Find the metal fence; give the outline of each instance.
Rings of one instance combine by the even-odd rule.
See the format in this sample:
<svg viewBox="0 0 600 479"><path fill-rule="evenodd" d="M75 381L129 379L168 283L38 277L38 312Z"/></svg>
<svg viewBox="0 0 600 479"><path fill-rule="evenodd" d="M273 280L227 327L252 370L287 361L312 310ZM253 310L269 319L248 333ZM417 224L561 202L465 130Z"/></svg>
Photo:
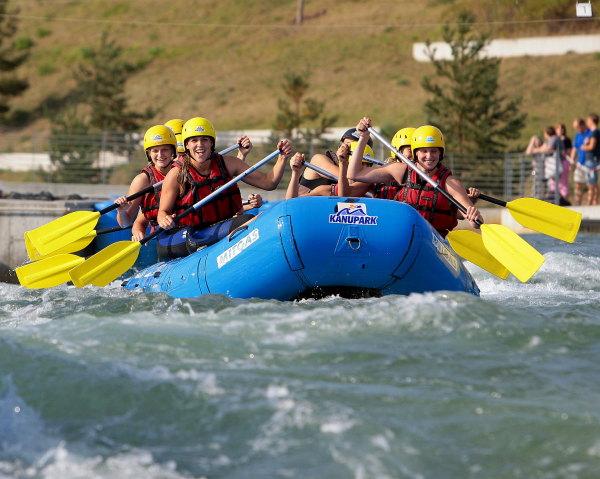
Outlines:
<svg viewBox="0 0 600 479"><path fill-rule="evenodd" d="M21 144L31 149L27 152L12 152L0 153L0 180L26 182L56 182L102 184L128 184L146 162L140 134L127 134L104 133L95 135L66 135L32 139ZM550 191L552 181L544 180L544 161L519 153L508 153L497 155L459 156L451 154L446 155L445 162L465 185L479 188L482 192L503 197L508 200L515 197L530 196L558 201L558 194ZM249 163L254 163L275 149L277 140L274 136L268 140L263 137L260 143L255 141L255 146L248 158ZM309 158L313 154L337 147L337 141L325 141L318 144L294 143L294 150L304 152ZM238 133L221 132L218 137L217 149L224 148L237 142ZM378 158L383 159L391 155L388 150L376 142L375 153ZM283 190L287 187L290 172L288 167L280 186Z"/></svg>

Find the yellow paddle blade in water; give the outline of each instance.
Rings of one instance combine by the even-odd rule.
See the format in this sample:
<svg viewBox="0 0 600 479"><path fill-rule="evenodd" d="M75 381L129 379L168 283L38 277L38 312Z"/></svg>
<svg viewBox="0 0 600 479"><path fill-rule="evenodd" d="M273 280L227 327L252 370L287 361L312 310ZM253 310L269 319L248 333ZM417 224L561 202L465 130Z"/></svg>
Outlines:
<svg viewBox="0 0 600 479"><path fill-rule="evenodd" d="M57 286L70 280L69 271L78 265L83 264L84 258L70 254L61 254L59 255L51 256L29 264L16 268L15 271L20 284L25 287L33 289L40 288L48 288Z"/></svg>
<svg viewBox="0 0 600 479"><path fill-rule="evenodd" d="M77 252L82 250L90 244L96 236L96 230L93 230L86 235L63 247L62 247L46 256L42 256L33 246L26 231L24 235L27 253L30 260L35 261L50 256L61 254Z"/></svg>
<svg viewBox="0 0 600 479"><path fill-rule="evenodd" d="M508 202L506 206L514 219L522 225L530 229L570 243L574 241L579 230L582 219L582 213L544 201L534 198L521 198Z"/></svg>
<svg viewBox="0 0 600 479"><path fill-rule="evenodd" d="M76 211L51 221L46 224L27 232L30 242L38 253L44 256L52 253L69 244L74 242L90 233L95 227L100 216L100 212L84 211Z"/></svg>
<svg viewBox="0 0 600 479"><path fill-rule="evenodd" d="M544 256L514 232L505 226L496 224L482 224L481 229L483 243L491 255L495 258L503 265L516 277L522 282L527 282L543 264L545 260Z"/></svg>
<svg viewBox="0 0 600 479"><path fill-rule="evenodd" d="M450 232L447 236L447 240L458 255L483 269L488 272L502 279L506 279L510 273L507 268L503 266L500 262L493 257L485 247L481 235L472 231L466 230L456 230Z"/></svg>
<svg viewBox="0 0 600 479"><path fill-rule="evenodd" d="M132 267L138 257L141 246L141 242L125 241L119 241L108 246L86 260L70 272L71 281L78 287L82 287L86 285L91 284L98 286L105 286L120 276Z"/></svg>

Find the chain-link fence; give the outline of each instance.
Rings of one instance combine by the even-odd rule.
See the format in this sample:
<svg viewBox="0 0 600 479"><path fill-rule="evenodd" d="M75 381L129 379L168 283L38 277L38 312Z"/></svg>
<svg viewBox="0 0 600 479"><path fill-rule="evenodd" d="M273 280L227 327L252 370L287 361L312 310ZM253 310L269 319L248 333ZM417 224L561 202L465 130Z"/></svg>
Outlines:
<svg viewBox="0 0 600 479"><path fill-rule="evenodd" d="M128 184L147 161L142 146L141 134L103 133L90 135L56 135L43 138L30 138L16 142L29 151L0 153L0 179L6 181L33 182L54 182L100 184ZM502 197L508 200L516 197L531 196L558 201L558 193L554 193L553 182L558 183L559 168L555 173L556 178L548 178L548 159L536 158L519 153L509 153L493 155L461 156L449 153L443 161L465 185L479 188L482 192ZM248 163L254 163L276 149L277 137L263 138L254 139L254 148L248 158ZM309 159L315 153L337 148L337 141L323 141L318 144L308 144L298 140L294 144L294 150L304 152ZM235 132L219 132L217 150L236 143L240 135ZM384 147L376 142L374 150L377 158L386 159L391 153ZM284 190L289 182L290 169L286 167L286 173L279 187Z"/></svg>

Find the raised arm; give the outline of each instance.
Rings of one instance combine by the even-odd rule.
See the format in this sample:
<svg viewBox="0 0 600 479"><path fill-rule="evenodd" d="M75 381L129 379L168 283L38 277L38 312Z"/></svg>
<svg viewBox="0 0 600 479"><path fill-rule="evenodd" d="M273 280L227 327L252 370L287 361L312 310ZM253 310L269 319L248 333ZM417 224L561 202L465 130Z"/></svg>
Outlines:
<svg viewBox="0 0 600 479"><path fill-rule="evenodd" d="M300 178L302 174L304 167L304 162L305 158L304 154L298 152L291 158L290 163L291 169L292 171L290 179L286 192L285 198L288 199L298 197L299 183Z"/></svg>
<svg viewBox="0 0 600 479"><path fill-rule="evenodd" d="M285 161L287 157L291 152L292 148L290 140L283 139L278 142L277 147L280 152L275 164L270 172L266 174L257 170L245 177L242 181L255 187L270 191L276 189L282 177L285 170ZM249 168L249 165L234 157L228 156L224 158L228 171L232 176L236 176Z"/></svg>

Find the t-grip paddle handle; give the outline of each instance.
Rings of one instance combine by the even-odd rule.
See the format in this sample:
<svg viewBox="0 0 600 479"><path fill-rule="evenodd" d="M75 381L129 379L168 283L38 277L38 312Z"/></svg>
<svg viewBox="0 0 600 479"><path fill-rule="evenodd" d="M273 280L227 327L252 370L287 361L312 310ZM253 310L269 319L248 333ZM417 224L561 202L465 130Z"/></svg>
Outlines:
<svg viewBox="0 0 600 479"><path fill-rule="evenodd" d="M412 162L395 148L381 135L373 128L369 126L368 131L371 134L392 151L411 169L417 173L421 178L429 183L434 189L440 193L453 204L456 206L461 213L466 214L467 209L446 191L439 186L439 183L434 180L421 170ZM475 220L475 223L480 227L482 223L479 220Z"/></svg>
<svg viewBox="0 0 600 479"><path fill-rule="evenodd" d="M229 181L181 213L174 217L175 222L203 206L214 199L214 198L233 185L242 179L255 171L281 153L280 150L276 150ZM140 244L143 245L147 243L165 230L160 226L156 231L151 234L140 241Z"/></svg>

